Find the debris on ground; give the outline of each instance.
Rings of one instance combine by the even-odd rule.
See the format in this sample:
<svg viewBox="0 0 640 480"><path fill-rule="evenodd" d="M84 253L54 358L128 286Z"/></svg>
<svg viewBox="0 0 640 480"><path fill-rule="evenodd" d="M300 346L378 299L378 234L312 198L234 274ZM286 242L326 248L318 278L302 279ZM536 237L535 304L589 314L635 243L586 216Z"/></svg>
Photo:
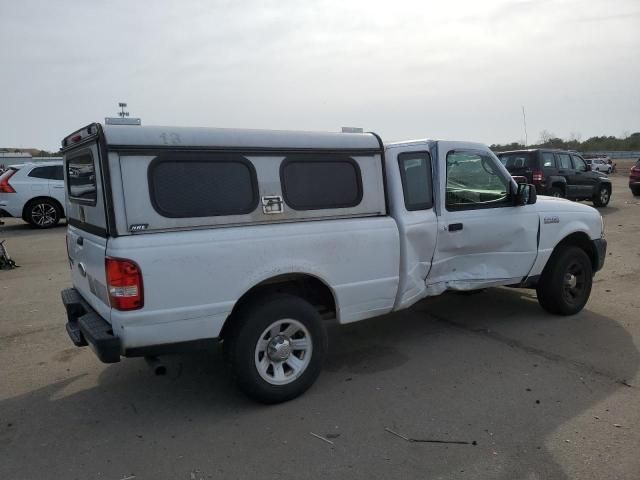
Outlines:
<svg viewBox="0 0 640 480"><path fill-rule="evenodd" d="M334 442L331 441L324 437L313 432L310 432L311 435L323 441L332 445L334 445Z"/></svg>
<svg viewBox="0 0 640 480"><path fill-rule="evenodd" d="M8 270L13 269L18 267L15 262L10 256L4 244L6 240L2 240L0 243L0 270Z"/></svg>
<svg viewBox="0 0 640 480"><path fill-rule="evenodd" d="M415 443L431 443L446 444L450 444L471 445L475 446L478 444L475 440L470 442L468 441L451 440L431 439L421 439L411 438L394 431L387 427L386 426L384 430L408 442Z"/></svg>

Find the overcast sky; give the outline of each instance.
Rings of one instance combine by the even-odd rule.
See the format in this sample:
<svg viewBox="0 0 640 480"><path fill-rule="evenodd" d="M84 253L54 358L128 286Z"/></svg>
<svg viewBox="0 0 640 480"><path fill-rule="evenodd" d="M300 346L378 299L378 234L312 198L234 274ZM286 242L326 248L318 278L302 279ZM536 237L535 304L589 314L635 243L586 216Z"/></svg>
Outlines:
<svg viewBox="0 0 640 480"><path fill-rule="evenodd" d="M386 141L428 137L502 143L524 139L521 105L526 108L529 142L535 142L543 128L560 136L622 135L626 131L640 131L640 0L410 1L285 0L175 1L0 0L0 146L57 149L61 138L78 127L116 114L118 101L127 101L132 116L140 116L146 125L180 125L338 131L341 126L360 126L380 133Z"/></svg>

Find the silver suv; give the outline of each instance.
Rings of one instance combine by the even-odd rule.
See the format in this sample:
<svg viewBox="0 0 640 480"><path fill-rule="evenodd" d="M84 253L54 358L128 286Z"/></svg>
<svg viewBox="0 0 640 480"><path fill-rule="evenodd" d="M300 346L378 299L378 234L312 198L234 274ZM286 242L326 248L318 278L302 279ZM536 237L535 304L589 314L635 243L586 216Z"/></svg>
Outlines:
<svg viewBox="0 0 640 480"><path fill-rule="evenodd" d="M55 226L65 214L64 206L65 202L64 177L62 161L47 161L49 162L28 163L10 166L0 177L0 216L7 216L20 218L37 228L47 228Z"/></svg>

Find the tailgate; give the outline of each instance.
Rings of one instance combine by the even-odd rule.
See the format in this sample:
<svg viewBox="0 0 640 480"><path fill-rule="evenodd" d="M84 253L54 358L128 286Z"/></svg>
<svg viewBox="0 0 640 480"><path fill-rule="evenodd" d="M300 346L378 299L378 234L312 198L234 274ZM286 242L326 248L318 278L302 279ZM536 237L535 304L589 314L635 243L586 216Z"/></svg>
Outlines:
<svg viewBox="0 0 640 480"><path fill-rule="evenodd" d="M72 284L89 305L95 309L105 320L110 321L110 308L106 283L105 259L108 236L104 189L99 149L96 142L85 144L66 153L64 157L66 197L66 208L68 224L67 235L67 244L72 276Z"/></svg>

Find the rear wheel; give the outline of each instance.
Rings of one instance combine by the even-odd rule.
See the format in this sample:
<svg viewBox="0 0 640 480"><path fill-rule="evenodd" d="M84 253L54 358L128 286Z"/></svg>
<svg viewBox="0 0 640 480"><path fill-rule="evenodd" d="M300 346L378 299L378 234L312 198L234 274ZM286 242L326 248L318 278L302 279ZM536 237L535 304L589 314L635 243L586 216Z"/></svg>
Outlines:
<svg viewBox="0 0 640 480"><path fill-rule="evenodd" d="M601 185L598 191L592 198L594 206L599 207L603 207L607 206L610 200L611 192L611 188L606 185Z"/></svg>
<svg viewBox="0 0 640 480"><path fill-rule="evenodd" d="M572 315L581 311L589 299L592 286L592 264L586 253L578 247L566 247L553 254L544 270L537 287L537 295L540 305L546 310L551 313L563 315Z"/></svg>
<svg viewBox="0 0 640 480"><path fill-rule="evenodd" d="M306 301L295 296L282 294L264 298L258 303L243 309L238 315L225 339L227 354L239 387L246 394L259 402L271 404L290 400L304 393L314 382L320 373L327 347L327 336L321 317L313 306Z"/></svg>
<svg viewBox="0 0 640 480"><path fill-rule="evenodd" d="M61 216L61 212L59 207L56 202L48 199L38 199L33 201L32 201L26 206L25 219L31 226L38 228L49 228L58 224Z"/></svg>
<svg viewBox="0 0 640 480"><path fill-rule="evenodd" d="M635 196L640 196L640 187L633 187L635 188L631 188L632 194Z"/></svg>

